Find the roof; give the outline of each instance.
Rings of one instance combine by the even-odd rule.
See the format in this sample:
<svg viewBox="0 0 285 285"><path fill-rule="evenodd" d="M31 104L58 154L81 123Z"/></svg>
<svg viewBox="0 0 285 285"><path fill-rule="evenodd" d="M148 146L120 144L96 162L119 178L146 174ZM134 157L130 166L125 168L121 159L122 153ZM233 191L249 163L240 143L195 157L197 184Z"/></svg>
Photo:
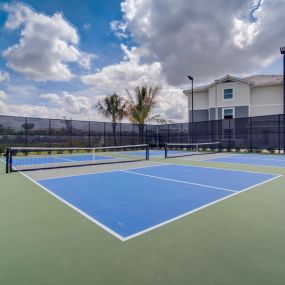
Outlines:
<svg viewBox="0 0 285 285"><path fill-rule="evenodd" d="M264 86L267 85L276 85L283 84L283 76L281 75L255 75L243 78L240 78L229 75L226 75L226 76L220 79L216 80L212 83L204 86L200 86L196 88L194 88L194 92L203 92L207 91L210 87L215 85L216 84L229 80L237 81L246 83L250 85L250 87ZM188 90L184 90L183 92L186 96L190 91L191 93L191 89Z"/></svg>
<svg viewBox="0 0 285 285"><path fill-rule="evenodd" d="M266 85L270 85L281 84L283 83L283 76L281 75L253 75L255 76L250 76L245 78L245 79L254 83L254 86Z"/></svg>

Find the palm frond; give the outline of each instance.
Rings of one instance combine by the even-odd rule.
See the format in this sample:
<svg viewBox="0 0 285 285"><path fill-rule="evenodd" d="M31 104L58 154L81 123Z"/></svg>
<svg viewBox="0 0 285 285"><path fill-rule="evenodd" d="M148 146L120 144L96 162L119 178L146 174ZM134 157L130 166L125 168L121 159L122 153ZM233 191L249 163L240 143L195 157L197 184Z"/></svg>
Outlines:
<svg viewBox="0 0 285 285"><path fill-rule="evenodd" d="M110 96L106 96L103 100L96 102L98 103L94 106L100 114L101 114L103 118L111 119L113 124L121 121L127 114L126 110L127 106L127 104L126 100L115 93L114 94Z"/></svg>
<svg viewBox="0 0 285 285"><path fill-rule="evenodd" d="M153 116L147 119L146 122L147 123L154 123L163 124L172 123L172 121L171 120L167 120L163 118L160 117L160 115L157 115Z"/></svg>
<svg viewBox="0 0 285 285"><path fill-rule="evenodd" d="M139 87L140 86L136 87L134 91L134 95L131 95L129 91L127 89L128 99L127 108L129 120L134 123L143 124L150 118L154 110L157 105L157 98L159 94L160 89L158 86L152 87L143 86Z"/></svg>

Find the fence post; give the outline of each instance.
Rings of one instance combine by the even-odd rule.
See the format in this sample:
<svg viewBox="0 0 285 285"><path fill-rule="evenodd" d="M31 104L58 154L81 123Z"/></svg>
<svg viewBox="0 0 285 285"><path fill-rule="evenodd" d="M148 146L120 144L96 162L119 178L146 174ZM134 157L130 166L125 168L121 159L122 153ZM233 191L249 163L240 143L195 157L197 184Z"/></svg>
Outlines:
<svg viewBox="0 0 285 285"><path fill-rule="evenodd" d="M231 150L231 131L230 133L231 129L230 126L232 125L230 123L231 119L228 119L228 152L232 151Z"/></svg>
<svg viewBox="0 0 285 285"><path fill-rule="evenodd" d="M249 151L252 152L252 120L250 116L249 118L249 145L250 143L249 147Z"/></svg>
<svg viewBox="0 0 285 285"><path fill-rule="evenodd" d="M88 121L88 144L90 148L91 146L91 123L92 122Z"/></svg>
<svg viewBox="0 0 285 285"><path fill-rule="evenodd" d="M180 127L180 142L184 143L182 142L184 141L183 134L183 125L181 122Z"/></svg>
<svg viewBox="0 0 285 285"><path fill-rule="evenodd" d="M121 129L122 123L119 123L120 129L120 145L122 145L122 136Z"/></svg>
<svg viewBox="0 0 285 285"><path fill-rule="evenodd" d="M283 135L283 154L285 154L285 116L283 113L282 117L283 115L283 133L282 131Z"/></svg>
<svg viewBox="0 0 285 285"><path fill-rule="evenodd" d="M145 139L143 143L146 143L147 145L148 135L148 129L146 124L145 126Z"/></svg>
<svg viewBox="0 0 285 285"><path fill-rule="evenodd" d="M134 129L134 124L132 124L132 143L134 146L134 134L135 136Z"/></svg>
<svg viewBox="0 0 285 285"><path fill-rule="evenodd" d="M51 147L51 133L52 135L51 128L51 119L49 119L49 128L48 126L49 130L48 128L49 143L49 147Z"/></svg>
<svg viewBox="0 0 285 285"><path fill-rule="evenodd" d="M73 133L72 128L72 120L70 120L69 133L69 144L71 148L72 146L72 137Z"/></svg>
<svg viewBox="0 0 285 285"><path fill-rule="evenodd" d="M26 116L25 121L25 129L24 127L25 133L25 147L27 147L28 139L27 135L28 137L28 119Z"/></svg>
<svg viewBox="0 0 285 285"><path fill-rule="evenodd" d="M103 146L105 146L105 124L106 124L104 121L103 130Z"/></svg>

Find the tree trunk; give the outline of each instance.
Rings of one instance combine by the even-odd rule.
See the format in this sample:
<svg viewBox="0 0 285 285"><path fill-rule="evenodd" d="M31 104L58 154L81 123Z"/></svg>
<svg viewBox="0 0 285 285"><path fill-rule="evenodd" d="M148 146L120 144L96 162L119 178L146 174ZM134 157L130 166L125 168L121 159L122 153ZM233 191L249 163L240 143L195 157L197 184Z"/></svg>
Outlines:
<svg viewBox="0 0 285 285"><path fill-rule="evenodd" d="M144 142L144 124L139 124L139 131L140 143L143 144Z"/></svg>
<svg viewBox="0 0 285 285"><path fill-rule="evenodd" d="M118 145L117 144L116 139L116 123L112 123L113 134L114 146Z"/></svg>

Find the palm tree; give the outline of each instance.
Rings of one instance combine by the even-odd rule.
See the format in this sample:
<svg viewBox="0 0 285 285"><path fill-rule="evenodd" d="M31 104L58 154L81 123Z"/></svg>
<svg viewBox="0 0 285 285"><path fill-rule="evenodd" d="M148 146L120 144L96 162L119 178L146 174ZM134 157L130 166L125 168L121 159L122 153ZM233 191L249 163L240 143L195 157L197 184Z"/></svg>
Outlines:
<svg viewBox="0 0 285 285"><path fill-rule="evenodd" d="M160 115L152 115L152 114L158 103L157 98L161 89L157 86L153 87L142 86L142 87L137 86L134 91L134 96L132 96L128 90L126 90L128 94L127 107L128 117L131 122L139 125L139 134L141 141L143 141L144 127L145 123L149 123L154 122L161 124L168 122L161 118Z"/></svg>
<svg viewBox="0 0 285 285"><path fill-rule="evenodd" d="M116 139L116 127L118 122L122 121L122 120L126 115L126 101L121 97L115 93L113 95L107 96L102 100L97 103L95 107L100 114L101 114L103 118L111 119L113 132L114 144L115 145L117 144Z"/></svg>

